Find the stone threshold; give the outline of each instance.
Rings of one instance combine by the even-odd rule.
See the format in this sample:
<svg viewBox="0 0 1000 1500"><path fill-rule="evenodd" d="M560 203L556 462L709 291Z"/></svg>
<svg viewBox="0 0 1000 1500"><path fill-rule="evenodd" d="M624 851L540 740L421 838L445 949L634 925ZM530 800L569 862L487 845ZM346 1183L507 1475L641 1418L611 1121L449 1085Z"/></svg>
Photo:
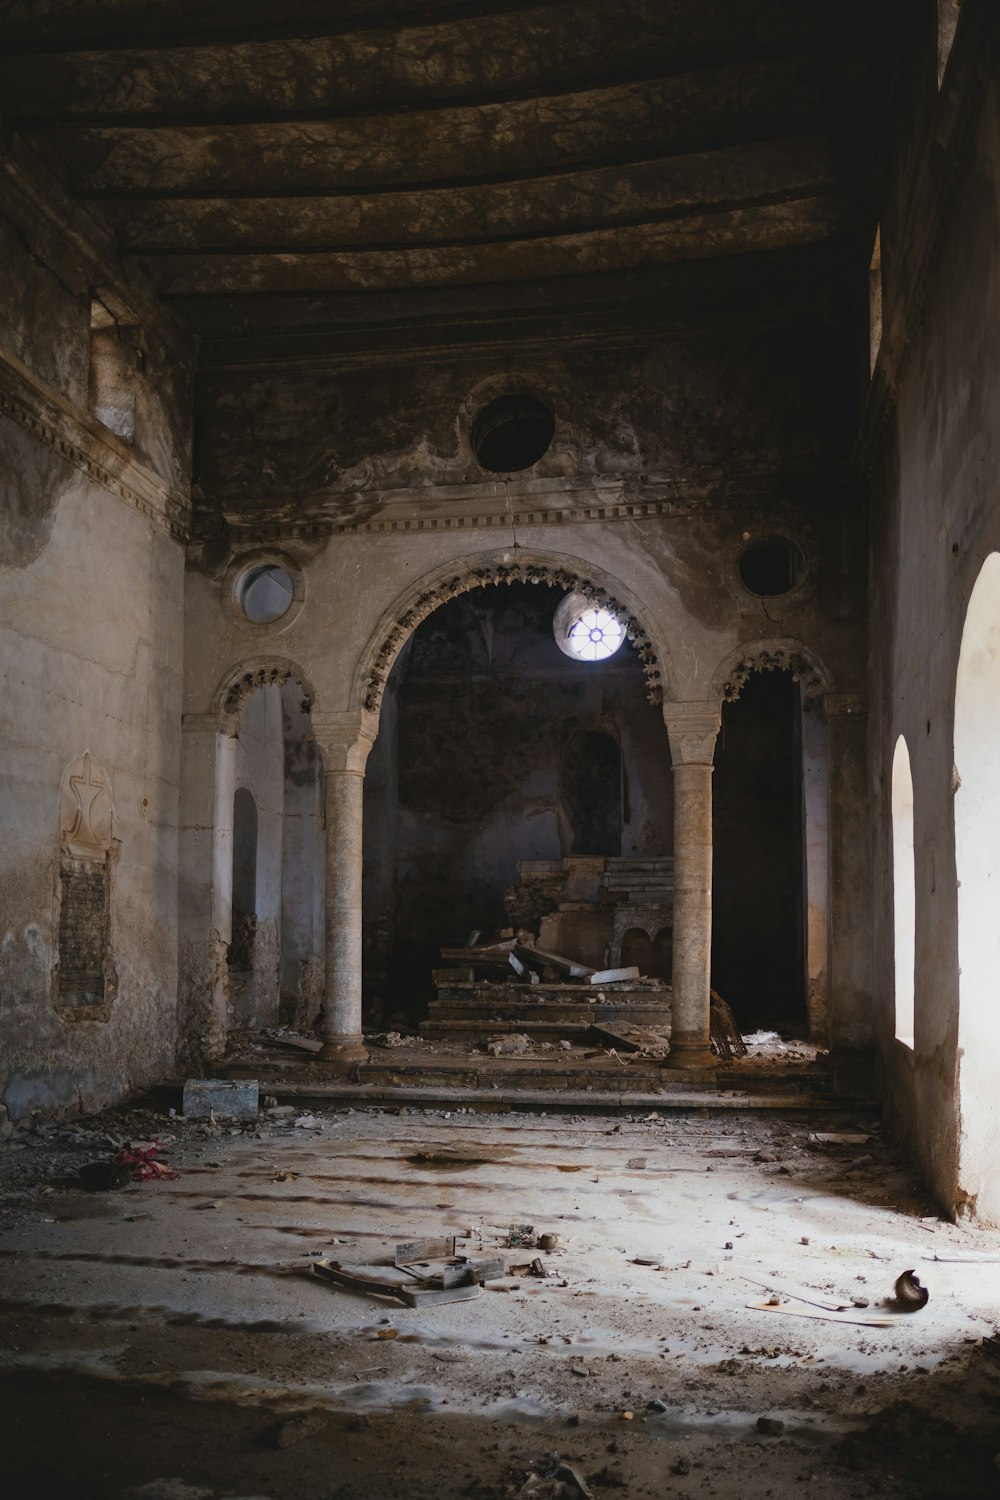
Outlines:
<svg viewBox="0 0 1000 1500"><path fill-rule="evenodd" d="M876 1099L833 1099L827 1094L757 1094L724 1092L709 1088L663 1091L622 1091L565 1088L544 1090L408 1085L376 1085L334 1081L298 1082L260 1077L261 1093L274 1095L279 1102L318 1107L345 1105L356 1107L388 1105L451 1111L468 1108L478 1112L525 1112L610 1114L641 1111L671 1112L700 1111L725 1113L786 1112L825 1113L842 1110L880 1112L881 1105Z"/></svg>

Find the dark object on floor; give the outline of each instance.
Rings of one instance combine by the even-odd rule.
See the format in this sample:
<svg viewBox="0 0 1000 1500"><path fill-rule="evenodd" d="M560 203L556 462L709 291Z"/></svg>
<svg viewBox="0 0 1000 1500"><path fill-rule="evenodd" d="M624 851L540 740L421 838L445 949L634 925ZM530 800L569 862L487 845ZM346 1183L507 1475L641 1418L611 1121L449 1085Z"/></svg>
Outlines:
<svg viewBox="0 0 1000 1500"><path fill-rule="evenodd" d="M86 1164L80 1168L78 1173L80 1184L89 1191L105 1191L120 1190L130 1185L133 1177L130 1168L113 1161L99 1161Z"/></svg>
<svg viewBox="0 0 1000 1500"><path fill-rule="evenodd" d="M913 1269L903 1271L894 1284L895 1301L900 1310L912 1312L922 1309L929 1301L929 1292L921 1283Z"/></svg>

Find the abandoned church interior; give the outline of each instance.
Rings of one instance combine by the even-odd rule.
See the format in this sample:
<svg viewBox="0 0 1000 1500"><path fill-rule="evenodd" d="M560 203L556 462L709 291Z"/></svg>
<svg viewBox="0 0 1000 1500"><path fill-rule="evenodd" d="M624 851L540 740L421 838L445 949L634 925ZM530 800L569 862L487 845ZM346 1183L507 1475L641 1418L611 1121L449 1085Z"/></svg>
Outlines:
<svg viewBox="0 0 1000 1500"><path fill-rule="evenodd" d="M17 1497L313 1500L706 1495L995 1497L1000 1451L1000 7L992 0L15 0L0 0L0 1175L1 1469Z"/></svg>

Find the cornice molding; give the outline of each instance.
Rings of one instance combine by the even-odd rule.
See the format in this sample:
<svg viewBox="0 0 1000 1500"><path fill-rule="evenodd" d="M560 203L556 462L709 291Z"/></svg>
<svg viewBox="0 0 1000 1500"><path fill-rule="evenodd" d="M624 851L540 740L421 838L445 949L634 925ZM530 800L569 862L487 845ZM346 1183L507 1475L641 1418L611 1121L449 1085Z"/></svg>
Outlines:
<svg viewBox="0 0 1000 1500"><path fill-rule="evenodd" d="M0 414L6 416L109 493L123 501L157 527L183 543L189 540L191 528L191 508L189 500L166 485L105 427L94 418L84 413L37 377L14 355L0 348Z"/></svg>
<svg viewBox="0 0 1000 1500"><path fill-rule="evenodd" d="M804 492L837 496L853 481L853 470L817 464L796 469L690 469L651 479L629 476L586 482L559 477L511 483L509 496L495 479L473 484L429 485L421 489L359 491L339 498L365 513L355 520L320 517L272 522L246 520L220 507L233 545L279 543L291 540L320 540L331 536L394 535L446 531L486 531L687 517L724 503L744 507L775 507ZM210 497L204 499L193 516L195 537L208 536L217 524L217 512L209 511Z"/></svg>

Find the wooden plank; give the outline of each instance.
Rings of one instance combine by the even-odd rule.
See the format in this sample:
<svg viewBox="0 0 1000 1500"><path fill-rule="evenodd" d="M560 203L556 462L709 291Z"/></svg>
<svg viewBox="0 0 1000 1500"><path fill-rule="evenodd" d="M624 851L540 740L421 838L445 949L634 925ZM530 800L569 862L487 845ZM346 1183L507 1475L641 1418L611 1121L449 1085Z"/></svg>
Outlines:
<svg viewBox="0 0 1000 1500"><path fill-rule="evenodd" d="M902 1320L900 1317L889 1318L867 1317L861 1315L849 1317L839 1313L818 1311L807 1307L793 1308L786 1304L773 1304L766 1302L752 1302L745 1304L749 1309L767 1312L776 1312L789 1316L828 1321L838 1323L872 1327L887 1328Z"/></svg>
<svg viewBox="0 0 1000 1500"><path fill-rule="evenodd" d="M453 1236L440 1238L427 1238L398 1243L395 1248L394 1263L398 1268L429 1260L454 1258L456 1253L456 1240Z"/></svg>
<svg viewBox="0 0 1000 1500"><path fill-rule="evenodd" d="M595 972L588 966L559 954L518 943L515 948L518 956L528 964L537 963L554 969L558 972L564 972L575 978L587 978Z"/></svg>
<svg viewBox="0 0 1000 1500"><path fill-rule="evenodd" d="M353 1271L348 1272L336 1262L318 1260L311 1262L313 1273L320 1277L350 1291L390 1297L412 1308L461 1300L469 1300L482 1294L478 1282L447 1288L405 1286L385 1281Z"/></svg>

